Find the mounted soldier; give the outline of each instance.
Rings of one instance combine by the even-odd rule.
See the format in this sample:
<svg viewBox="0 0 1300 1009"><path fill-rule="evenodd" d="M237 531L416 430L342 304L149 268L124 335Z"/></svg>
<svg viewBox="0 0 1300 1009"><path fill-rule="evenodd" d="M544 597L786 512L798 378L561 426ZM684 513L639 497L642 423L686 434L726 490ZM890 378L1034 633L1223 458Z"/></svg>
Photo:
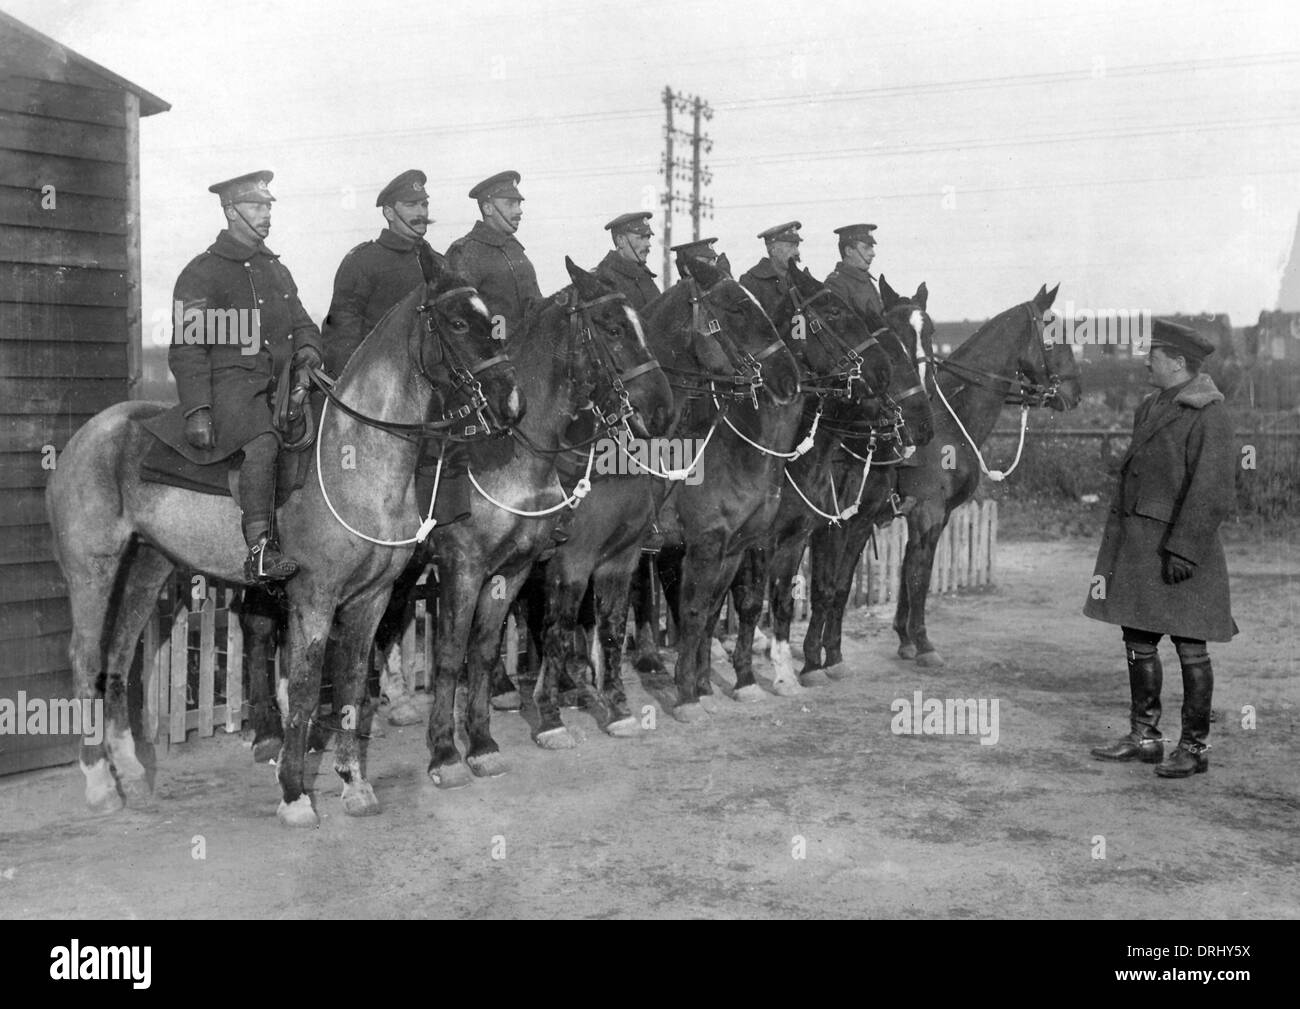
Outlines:
<svg viewBox="0 0 1300 1009"><path fill-rule="evenodd" d="M449 269L466 277L478 291L492 314L499 317L506 329L501 335L508 339L523 331L523 321L529 307L542 298L533 266L525 254L524 248L515 236L521 222L523 197L517 187L522 178L518 172L505 171L485 179L470 190L468 196L477 201L482 218L469 233L452 243L446 252Z"/></svg>
<svg viewBox="0 0 1300 1009"><path fill-rule="evenodd" d="M799 245L802 241L800 234L801 222L791 221L760 232L757 237L765 241L767 255L739 278L739 282L755 296L769 317L773 315L788 291L786 275L788 263L800 261Z"/></svg>
<svg viewBox="0 0 1300 1009"><path fill-rule="evenodd" d="M840 259L832 273L826 278L825 285L837 294L861 315L865 316L868 306L879 316L884 317L884 307L875 279L868 270L875 257L876 241L872 233L878 227L873 224L855 224L834 229L837 236Z"/></svg>
<svg viewBox="0 0 1300 1009"><path fill-rule="evenodd" d="M278 380L304 389L308 369L322 364L320 333L301 303L291 273L263 243L270 230L272 171L259 171L212 185L208 190L219 196L227 224L214 243L182 270L174 289L176 326L168 356L184 416L184 438L201 463L213 463L241 454L239 492L244 537L249 549L245 574L252 581L285 580L297 572L296 560L280 552L272 531L276 469L281 440L273 423L271 396ZM253 340L235 340L228 330L232 318Z"/></svg>
<svg viewBox="0 0 1300 1009"><path fill-rule="evenodd" d="M722 270L726 275L730 277L730 265L725 255L719 255L713 247L717 240L716 238L693 240L670 247L670 251L676 254L679 262L684 258L689 261L697 260Z"/></svg>
<svg viewBox="0 0 1300 1009"><path fill-rule="evenodd" d="M647 267L646 262L654 232L648 223L652 216L651 212L637 212L620 215L604 226L610 234L615 248L608 252L596 269L596 274L613 285L626 296L632 307L639 311L661 293L654 279L656 275Z"/></svg>
<svg viewBox="0 0 1300 1009"><path fill-rule="evenodd" d="M381 190L376 201L387 223L376 239L358 245L345 256L335 276L332 302L322 328L325 357L329 371L338 376L355 349L388 310L420 284L432 281L446 266L445 258L434 251L424 237L430 223L426 173L412 169L400 174Z"/></svg>
<svg viewBox="0 0 1300 1009"><path fill-rule="evenodd" d="M1220 393L1200 364L1215 348L1210 341L1189 327L1154 319L1147 368L1156 390L1137 408L1131 445L1124 457L1084 611L1087 617L1122 626L1130 683L1130 732L1112 745L1091 750L1097 760L1158 762L1157 775L1178 778L1205 772L1214 678L1206 641L1229 641L1238 630L1231 614L1226 560L1217 529L1234 505L1235 456L1231 423ZM1169 633L1180 661L1183 684L1181 738L1175 750L1165 756L1160 729L1162 670L1157 643Z"/></svg>

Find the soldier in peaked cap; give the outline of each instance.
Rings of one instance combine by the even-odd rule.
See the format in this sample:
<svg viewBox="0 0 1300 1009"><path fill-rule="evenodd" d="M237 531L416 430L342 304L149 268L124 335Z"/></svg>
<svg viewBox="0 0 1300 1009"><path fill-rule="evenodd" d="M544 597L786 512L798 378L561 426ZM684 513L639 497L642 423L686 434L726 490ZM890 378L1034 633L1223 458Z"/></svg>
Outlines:
<svg viewBox="0 0 1300 1009"><path fill-rule="evenodd" d="M760 232L757 237L765 241L767 255L740 277L739 282L753 294L768 315L772 316L787 292L786 270L789 262L798 262L801 222L791 221Z"/></svg>
<svg viewBox="0 0 1300 1009"><path fill-rule="evenodd" d="M840 260L824 284L841 297L860 314L866 316L865 308L869 305L879 317L884 315L883 305L875 280L869 272L869 268L875 256L876 242L872 233L877 227L873 224L856 224L837 228L834 232L838 237Z"/></svg>
<svg viewBox="0 0 1300 1009"><path fill-rule="evenodd" d="M1200 364L1215 348L1204 336L1185 326L1157 319L1153 323L1148 365L1149 383L1158 389L1138 406L1131 444L1123 459L1084 612L1090 618L1122 626L1131 693L1130 732L1112 745L1092 749L1092 756L1101 760L1159 762L1155 772L1162 777L1185 777L1206 771L1213 677L1206 641L1228 641L1238 631L1230 609L1228 573L1218 528L1234 504L1235 455L1231 424L1220 393ZM1180 662L1183 684L1181 738L1173 752L1165 756L1159 724L1163 673L1157 645L1165 633L1170 634Z"/></svg>
<svg viewBox="0 0 1300 1009"><path fill-rule="evenodd" d="M271 394L277 376L288 363L299 372L294 384L306 385L305 368L321 365L320 334L300 302L291 273L263 243L270 231L272 172L264 170L214 184L208 190L219 196L227 225L211 246L183 269L174 287L175 318L186 321L183 332L174 332L167 361L176 379L185 438L193 462L214 463L242 453L240 488L243 533L250 551L245 570L250 580L282 580L296 573L297 562L281 553L271 534L275 474L280 441L272 421ZM258 340L246 344L230 340L228 329L231 310L255 323Z"/></svg>
<svg viewBox="0 0 1300 1009"><path fill-rule="evenodd" d="M505 171L485 179L470 190L469 197L477 201L482 218L469 233L452 243L447 252L448 267L465 276L478 290L491 312L505 320L507 338L521 331L527 308L542 297L533 266L525 254L523 245L514 237L521 221L523 197L517 187L522 178L516 171Z"/></svg>
<svg viewBox="0 0 1300 1009"><path fill-rule="evenodd" d="M430 281L445 268L445 261L424 238L430 223L425 173L412 169L400 174L379 192L375 205L381 208L386 225L377 238L354 247L342 260L335 277L332 301L322 331L327 364L331 373L339 374L356 348L388 310L419 285Z"/></svg>
<svg viewBox="0 0 1300 1009"><path fill-rule="evenodd" d="M654 273L645 265L653 232L649 223L652 215L649 211L622 214L606 224L605 230L610 231L614 247L595 268L597 275L609 282L625 295L633 308L639 311L660 294Z"/></svg>

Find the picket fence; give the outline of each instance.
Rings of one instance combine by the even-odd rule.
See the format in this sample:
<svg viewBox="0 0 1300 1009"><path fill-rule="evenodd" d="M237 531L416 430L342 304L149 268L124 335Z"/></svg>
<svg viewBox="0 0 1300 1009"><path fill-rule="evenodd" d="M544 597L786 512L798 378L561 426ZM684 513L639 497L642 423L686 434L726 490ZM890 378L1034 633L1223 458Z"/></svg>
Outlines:
<svg viewBox="0 0 1300 1009"><path fill-rule="evenodd" d="M173 743L211 736L219 729L238 733L249 716L245 648L241 625L233 606L240 590L195 576L188 580L180 576L165 587L143 633L137 660L142 691L141 722L142 737L153 742L161 754ZM972 502L954 511L940 539L931 578L931 593L944 594L992 585L996 561L998 519L996 501ZM859 559L849 603L853 606L889 604L896 600L907 539L907 522L901 518L877 531ZM435 605L418 592L401 644L402 661L414 687L429 687L428 671L433 669ZM808 561L805 555L795 587L795 618L806 619L810 610ZM518 638L512 617L505 638L507 670L514 676L518 663ZM667 620L661 639L671 645L674 630ZM652 596L662 613L661 594L656 583ZM734 632L734 621L728 604L726 626ZM281 660L278 651L273 659L275 673Z"/></svg>

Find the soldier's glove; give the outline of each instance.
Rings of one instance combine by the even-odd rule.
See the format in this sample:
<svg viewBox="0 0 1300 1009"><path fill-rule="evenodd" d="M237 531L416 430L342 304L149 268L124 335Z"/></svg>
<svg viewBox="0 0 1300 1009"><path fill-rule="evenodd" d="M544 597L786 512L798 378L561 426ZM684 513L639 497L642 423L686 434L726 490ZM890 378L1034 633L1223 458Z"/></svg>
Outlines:
<svg viewBox="0 0 1300 1009"><path fill-rule="evenodd" d="M295 352L292 362L294 370L294 389L299 390L307 390L310 385L309 371L314 368L319 370L323 365L323 360L320 353L314 347L306 346Z"/></svg>
<svg viewBox="0 0 1300 1009"><path fill-rule="evenodd" d="M1175 554L1166 552L1163 557L1162 570L1162 577L1166 584L1177 584L1192 577L1195 570L1195 564Z"/></svg>
<svg viewBox="0 0 1300 1009"><path fill-rule="evenodd" d="M197 449L212 449L214 442L210 407L201 407L193 412L185 419L184 434L189 445Z"/></svg>

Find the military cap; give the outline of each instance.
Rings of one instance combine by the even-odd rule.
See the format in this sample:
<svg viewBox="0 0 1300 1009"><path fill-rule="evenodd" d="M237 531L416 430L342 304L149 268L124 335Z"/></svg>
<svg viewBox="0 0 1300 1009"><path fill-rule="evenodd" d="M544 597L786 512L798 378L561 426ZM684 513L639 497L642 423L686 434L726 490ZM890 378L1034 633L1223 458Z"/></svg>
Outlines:
<svg viewBox="0 0 1300 1009"><path fill-rule="evenodd" d="M684 243L671 247L670 251L691 257L712 260L716 260L718 254L711 246L718 240L715 238L708 238Z"/></svg>
<svg viewBox="0 0 1300 1009"><path fill-rule="evenodd" d="M1216 350L1213 342L1192 328L1170 321L1157 318L1152 320L1151 346L1166 348L1187 359L1198 362Z"/></svg>
<svg viewBox="0 0 1300 1009"><path fill-rule="evenodd" d="M854 224L834 229L834 233L840 237L842 241L862 242L871 245L875 245L875 240L871 232L875 230L877 226L873 224Z"/></svg>
<svg viewBox="0 0 1300 1009"><path fill-rule="evenodd" d="M275 201L268 188L268 184L273 178L273 172L265 169L213 184L208 191L219 196L223 206L238 203L269 203Z"/></svg>
<svg viewBox="0 0 1300 1009"><path fill-rule="evenodd" d="M524 199L516 187L521 180L521 175L517 172L508 170L492 176L480 182L469 191L469 198L479 201L498 198L503 199Z"/></svg>
<svg viewBox="0 0 1300 1009"><path fill-rule="evenodd" d="M648 222L654 215L650 212L635 212L622 214L609 222L603 227L614 235L629 233L648 237L654 234Z"/></svg>
<svg viewBox="0 0 1300 1009"><path fill-rule="evenodd" d="M390 206L396 202L419 202L427 198L425 187L427 180L425 173L416 169L411 169L400 174L381 190L376 201L376 207Z"/></svg>
<svg viewBox="0 0 1300 1009"><path fill-rule="evenodd" d="M757 237L766 241L774 241L792 243L799 243L803 241L799 231L802 226L800 221L791 221L768 229L759 233Z"/></svg>

